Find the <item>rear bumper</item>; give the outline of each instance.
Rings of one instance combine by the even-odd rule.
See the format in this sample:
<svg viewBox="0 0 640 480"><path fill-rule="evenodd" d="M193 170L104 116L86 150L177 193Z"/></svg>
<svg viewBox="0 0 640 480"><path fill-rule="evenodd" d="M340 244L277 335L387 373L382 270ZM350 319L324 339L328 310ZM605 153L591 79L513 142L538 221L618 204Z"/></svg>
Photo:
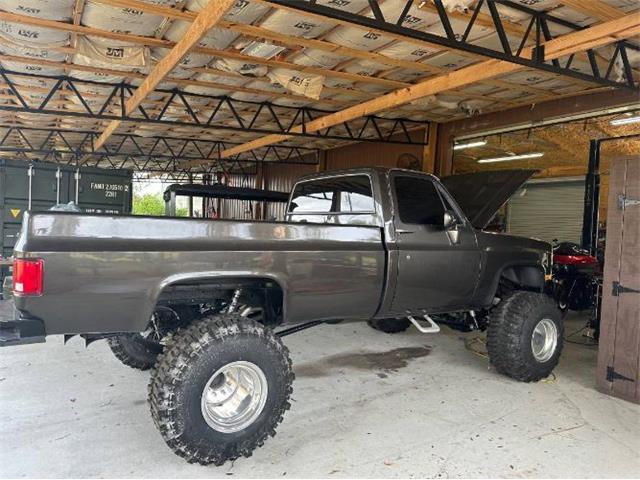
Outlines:
<svg viewBox="0 0 640 480"><path fill-rule="evenodd" d="M21 345L45 342L46 333L44 324L40 319L22 318L12 320L0 321L0 347L9 346Z"/></svg>

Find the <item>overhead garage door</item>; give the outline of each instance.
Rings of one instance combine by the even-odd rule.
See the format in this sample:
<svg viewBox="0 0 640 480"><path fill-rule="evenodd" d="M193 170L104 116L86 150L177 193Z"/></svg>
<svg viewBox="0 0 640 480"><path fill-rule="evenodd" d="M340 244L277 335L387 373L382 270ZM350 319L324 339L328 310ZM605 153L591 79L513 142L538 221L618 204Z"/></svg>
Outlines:
<svg viewBox="0 0 640 480"><path fill-rule="evenodd" d="M568 182L528 183L508 203L508 230L511 234L536 238L550 242L555 239L580 243L583 215L584 191L584 181L566 181Z"/></svg>

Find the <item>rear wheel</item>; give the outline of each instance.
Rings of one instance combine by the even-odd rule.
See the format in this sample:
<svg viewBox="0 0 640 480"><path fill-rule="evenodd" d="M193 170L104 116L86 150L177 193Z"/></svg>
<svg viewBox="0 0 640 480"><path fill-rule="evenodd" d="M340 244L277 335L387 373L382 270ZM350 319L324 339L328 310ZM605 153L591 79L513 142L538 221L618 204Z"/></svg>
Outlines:
<svg viewBox="0 0 640 480"><path fill-rule="evenodd" d="M563 323L559 309L553 299L547 295L531 292L517 291L502 300L490 314L489 325L487 333L487 349L491 363L498 371L517 380L526 382L537 381L550 375L558 363L563 345Z"/></svg>
<svg viewBox="0 0 640 480"><path fill-rule="evenodd" d="M149 401L152 417L165 442L178 455L193 463L220 465L241 456L247 457L269 437L275 435L275 429L290 406L291 385L294 377L288 351L272 330L255 321L237 314L222 314L203 318L171 337L152 374L149 386Z"/></svg>
<svg viewBox="0 0 640 480"><path fill-rule="evenodd" d="M408 319L385 318L383 319L372 319L367 321L368 325L373 328L377 330L381 331L385 333L397 333L402 332L407 330L411 324Z"/></svg>
<svg viewBox="0 0 640 480"><path fill-rule="evenodd" d="M162 352L162 346L159 341L149 340L139 333L132 333L109 338L108 345L113 353L123 364L135 369L144 370L150 369L155 363L158 354Z"/></svg>

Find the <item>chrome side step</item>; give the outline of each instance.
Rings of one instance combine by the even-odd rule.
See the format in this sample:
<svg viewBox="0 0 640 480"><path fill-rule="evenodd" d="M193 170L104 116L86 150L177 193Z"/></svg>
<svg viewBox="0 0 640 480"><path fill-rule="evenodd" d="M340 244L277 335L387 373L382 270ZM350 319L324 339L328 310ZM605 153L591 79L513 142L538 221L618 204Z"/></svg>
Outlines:
<svg viewBox="0 0 640 480"><path fill-rule="evenodd" d="M420 321L410 315L407 317L416 328L422 333L436 333L440 332L440 328L426 313L422 318L430 325L425 327L426 326L421 325Z"/></svg>

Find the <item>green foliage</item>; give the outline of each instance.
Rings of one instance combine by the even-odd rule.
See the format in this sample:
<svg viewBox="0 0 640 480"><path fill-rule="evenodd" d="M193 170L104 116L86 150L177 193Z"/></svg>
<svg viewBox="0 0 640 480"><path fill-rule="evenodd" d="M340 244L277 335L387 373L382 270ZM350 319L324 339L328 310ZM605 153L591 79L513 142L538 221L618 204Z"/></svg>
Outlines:
<svg viewBox="0 0 640 480"><path fill-rule="evenodd" d="M165 205L161 196L150 194L146 194L142 195L134 195L133 202L133 214L138 215L165 216ZM188 217L188 208L176 208L176 215L182 217Z"/></svg>

